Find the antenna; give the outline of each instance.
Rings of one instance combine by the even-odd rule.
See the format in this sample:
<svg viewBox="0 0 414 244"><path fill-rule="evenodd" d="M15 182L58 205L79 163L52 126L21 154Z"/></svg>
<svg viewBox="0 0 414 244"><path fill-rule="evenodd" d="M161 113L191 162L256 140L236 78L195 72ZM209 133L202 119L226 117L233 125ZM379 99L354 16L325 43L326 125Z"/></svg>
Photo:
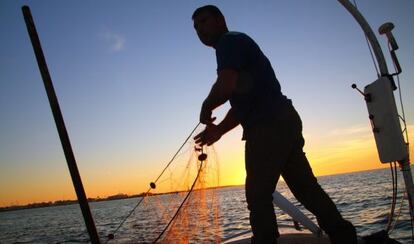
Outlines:
<svg viewBox="0 0 414 244"><path fill-rule="evenodd" d="M394 30L394 25L392 22L388 22L381 25L378 30L379 32L379 34L384 35L384 33L387 37L390 44L391 44L392 50L396 50L399 48L397 43L392 33L393 28Z"/></svg>
<svg viewBox="0 0 414 244"><path fill-rule="evenodd" d="M390 54L391 56L397 72L391 75L397 75L401 73L403 71L402 70L397 57L395 51L399 49L399 47L392 33L392 31L394 28L394 24L391 22L386 22L380 26L378 30L380 35L386 35L387 38L390 46Z"/></svg>

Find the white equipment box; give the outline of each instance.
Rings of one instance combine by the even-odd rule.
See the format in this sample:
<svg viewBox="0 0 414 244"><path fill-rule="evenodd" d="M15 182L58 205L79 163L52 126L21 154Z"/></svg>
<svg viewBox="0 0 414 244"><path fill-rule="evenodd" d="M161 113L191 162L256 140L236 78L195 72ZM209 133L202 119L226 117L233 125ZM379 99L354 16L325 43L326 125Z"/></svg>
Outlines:
<svg viewBox="0 0 414 244"><path fill-rule="evenodd" d="M391 85L391 81L386 77L382 77L367 86L364 89L365 98L372 127L376 143L379 156L382 163L387 163L395 161L400 161L406 159L408 156L406 144L404 140L398 113Z"/></svg>

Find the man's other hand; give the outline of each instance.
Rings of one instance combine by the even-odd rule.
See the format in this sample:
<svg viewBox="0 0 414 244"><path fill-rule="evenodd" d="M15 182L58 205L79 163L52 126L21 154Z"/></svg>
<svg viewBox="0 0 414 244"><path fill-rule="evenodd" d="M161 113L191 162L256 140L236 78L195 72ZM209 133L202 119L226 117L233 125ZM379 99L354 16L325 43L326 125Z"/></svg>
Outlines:
<svg viewBox="0 0 414 244"><path fill-rule="evenodd" d="M198 134L194 137L195 143L199 145L199 146L203 146L205 145L209 146L213 144L221 138L222 134L219 129L217 125L210 123L211 124L207 124L206 128L202 132ZM214 117L213 120L215 119Z"/></svg>

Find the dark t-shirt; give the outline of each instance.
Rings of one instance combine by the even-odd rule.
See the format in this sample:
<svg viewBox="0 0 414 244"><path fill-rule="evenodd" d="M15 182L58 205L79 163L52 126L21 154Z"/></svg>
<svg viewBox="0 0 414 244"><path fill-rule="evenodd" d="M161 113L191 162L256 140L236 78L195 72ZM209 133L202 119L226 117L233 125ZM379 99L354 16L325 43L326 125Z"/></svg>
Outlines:
<svg viewBox="0 0 414 244"><path fill-rule="evenodd" d="M258 45L250 37L243 33L235 32L228 32L222 36L216 46L217 72L226 69L233 69L239 71L239 76L236 88L230 99L230 103L234 111L237 118L245 130L258 123L263 122L275 117L278 113L281 107L289 101L281 92L281 87L276 77L270 62L260 49Z"/></svg>

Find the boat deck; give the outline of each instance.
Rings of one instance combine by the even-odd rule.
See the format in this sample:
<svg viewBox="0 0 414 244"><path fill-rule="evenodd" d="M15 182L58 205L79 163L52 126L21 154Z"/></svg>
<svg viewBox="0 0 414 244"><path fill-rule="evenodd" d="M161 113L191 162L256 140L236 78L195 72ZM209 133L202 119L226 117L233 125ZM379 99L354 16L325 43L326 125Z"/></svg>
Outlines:
<svg viewBox="0 0 414 244"><path fill-rule="evenodd" d="M278 239L278 244L329 244L331 243L327 235L323 235L319 236L313 233L306 229L298 230L292 226L288 225L279 226L279 230L280 236ZM230 238L223 240L222 243L227 244L247 244L251 242L250 238L251 238L252 234L249 230L245 232L241 233ZM365 243L362 238L358 237L358 243L363 244Z"/></svg>
<svg viewBox="0 0 414 244"><path fill-rule="evenodd" d="M318 237L312 234L306 233L293 233L291 234L282 234L278 239L278 244L330 244L329 238L326 235L321 237ZM250 237L243 236L243 237L232 239L223 243L232 244L246 244L250 243Z"/></svg>

